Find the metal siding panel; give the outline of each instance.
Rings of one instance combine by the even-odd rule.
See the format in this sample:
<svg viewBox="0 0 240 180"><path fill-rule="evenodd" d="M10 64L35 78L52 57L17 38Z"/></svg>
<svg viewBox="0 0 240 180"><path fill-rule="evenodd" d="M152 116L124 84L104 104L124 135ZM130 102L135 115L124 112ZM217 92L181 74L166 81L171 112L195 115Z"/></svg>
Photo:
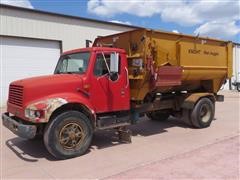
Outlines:
<svg viewBox="0 0 240 180"><path fill-rule="evenodd" d="M85 45L85 40L88 39L93 40L99 35L103 36L134 29L133 28L116 26L108 24L87 21L54 16L40 13L28 12L17 10L1 8L1 17L3 17L3 24L6 23L6 25L0 27L1 31L1 35L24 37L38 38L42 39L63 40L63 50L67 50L80 47Z"/></svg>
<svg viewBox="0 0 240 180"><path fill-rule="evenodd" d="M233 71L233 77L234 81L239 82L240 82L240 46L235 46L233 50L233 68L234 66Z"/></svg>
<svg viewBox="0 0 240 180"><path fill-rule="evenodd" d="M238 46L236 45L233 49L233 70L232 74L231 83L238 82L240 82L240 46ZM230 87L229 82L230 82L228 79L225 85L223 85L222 89L227 90L229 90L229 85ZM236 89L236 87L232 85L231 84L232 89Z"/></svg>
<svg viewBox="0 0 240 180"><path fill-rule="evenodd" d="M1 69L3 77L2 78L3 82L1 84L1 91L3 92L3 96L2 103L6 103L8 93L8 89L9 83L15 80L29 77L41 75L52 74L53 72L60 54L60 46L59 42L49 41L44 41L28 39L18 38L0 37L1 45L0 43L1 53L1 59L2 65Z"/></svg>

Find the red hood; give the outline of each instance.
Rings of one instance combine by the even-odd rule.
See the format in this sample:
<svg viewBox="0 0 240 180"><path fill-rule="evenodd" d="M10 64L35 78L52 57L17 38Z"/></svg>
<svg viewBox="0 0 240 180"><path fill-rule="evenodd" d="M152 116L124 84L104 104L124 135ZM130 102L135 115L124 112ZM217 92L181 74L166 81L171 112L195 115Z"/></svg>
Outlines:
<svg viewBox="0 0 240 180"><path fill-rule="evenodd" d="M39 99L43 99L44 97L49 96L60 93L75 92L76 92L77 88L82 88L82 79L83 75L73 74L57 74L55 75L41 76L37 77L29 78L16 81L12 82L11 85L15 85L22 86L23 88L23 106L27 105L28 103Z"/></svg>

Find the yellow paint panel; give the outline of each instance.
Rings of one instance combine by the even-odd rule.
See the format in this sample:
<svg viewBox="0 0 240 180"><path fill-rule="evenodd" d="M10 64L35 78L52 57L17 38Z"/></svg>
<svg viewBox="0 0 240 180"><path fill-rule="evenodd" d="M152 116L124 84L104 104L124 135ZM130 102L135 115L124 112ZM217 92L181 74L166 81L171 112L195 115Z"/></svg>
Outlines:
<svg viewBox="0 0 240 180"><path fill-rule="evenodd" d="M157 60L159 65L166 63L170 63L172 65L177 65L176 52L176 44L169 40L163 40L161 39L156 41L158 45L157 46L158 56L158 60Z"/></svg>
<svg viewBox="0 0 240 180"><path fill-rule="evenodd" d="M96 39L94 45L101 44L102 46L109 45L113 47L125 49L128 57L128 66L131 91L131 99L142 101L147 93L152 91L157 92L186 91L192 91L199 90L209 92L217 92L226 78L231 76L232 72L232 43L225 41L193 36L148 30L149 29L139 29L137 30L131 31L100 38ZM157 69L163 65L172 66L179 66L183 67L182 79L182 84L178 86L154 87L153 84ZM136 59L142 59L141 65L137 66L132 62ZM137 75L133 73L138 71Z"/></svg>
<svg viewBox="0 0 240 180"><path fill-rule="evenodd" d="M216 67L220 66L223 67L227 67L226 47L208 45L204 44L198 44L185 42L181 42L180 45L180 66L188 66L195 67L193 66L200 67L198 66L205 67Z"/></svg>

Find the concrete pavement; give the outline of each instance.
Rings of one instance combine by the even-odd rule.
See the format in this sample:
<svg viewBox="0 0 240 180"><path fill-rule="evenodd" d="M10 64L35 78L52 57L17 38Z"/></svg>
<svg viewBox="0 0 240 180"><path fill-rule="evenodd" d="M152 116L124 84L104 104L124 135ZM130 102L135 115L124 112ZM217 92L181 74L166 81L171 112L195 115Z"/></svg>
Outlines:
<svg viewBox="0 0 240 180"><path fill-rule="evenodd" d="M174 156L155 162L123 172L108 178L109 179L141 179L139 178L148 179L199 179L239 179L239 157L239 152L240 148L239 143L239 135L234 137L228 138L206 146L196 149L195 150Z"/></svg>
<svg viewBox="0 0 240 180"><path fill-rule="evenodd" d="M215 119L210 127L205 129L194 129L190 128L178 120L172 118L166 122L155 122L147 120L147 118L141 120L139 124L131 127L133 133L132 144L122 144L117 141L117 137L113 131L102 131L95 134L91 148L87 154L77 158L61 161L55 160L46 150L41 140L35 141L27 141L17 137L1 125L1 175L3 179L17 178L26 179L53 179L68 178L79 179L124 178L138 178L142 177L149 178L165 177L184 178L198 178L194 174L195 169L191 168L186 175L185 170L181 175L181 167L185 167L186 161L195 162L193 157L197 156L199 160L209 159L209 161L203 162L204 168L196 163L196 168L202 169L202 174L208 165L209 168L216 167L212 173L208 173L204 178L236 178L238 175L235 169L239 167L239 149L230 156L229 151L226 151L226 147L233 150L239 147L239 114L240 102L239 93L235 92L222 92L225 96L225 103L216 103L216 112ZM230 166L226 173L222 173L222 170L217 163L211 166L211 162L223 156L223 154L228 157L226 161L238 161ZM148 171L144 176L142 167L153 163L158 172L151 176ZM215 151L220 153L215 158ZM172 172L174 176L166 176ZM168 166L161 165L165 162ZM167 171L168 167L173 171ZM210 146L211 152L207 151ZM224 158L220 163L225 162ZM216 177L216 173L221 174ZM233 137L234 142L230 141ZM130 173L133 169L135 171Z"/></svg>

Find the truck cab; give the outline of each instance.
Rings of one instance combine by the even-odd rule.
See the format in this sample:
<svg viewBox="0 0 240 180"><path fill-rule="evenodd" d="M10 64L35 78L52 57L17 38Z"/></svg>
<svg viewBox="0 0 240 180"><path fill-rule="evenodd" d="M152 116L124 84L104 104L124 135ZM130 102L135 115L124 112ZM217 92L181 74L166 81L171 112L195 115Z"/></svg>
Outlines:
<svg viewBox="0 0 240 180"><path fill-rule="evenodd" d="M73 50L63 53L60 57L53 75L35 77L16 81L11 83L9 87L9 97L7 105L7 113L3 114L3 124L20 137L31 139L39 135L43 134L46 147L53 155L59 158L67 158L81 154L87 149L90 144L93 132L97 128L107 128L112 126L116 127L129 124L130 99L128 73L126 55L125 50L114 48L95 47L93 48L86 48ZM118 119L122 120L117 123ZM53 148L51 144L55 144Z"/></svg>
<svg viewBox="0 0 240 180"><path fill-rule="evenodd" d="M127 64L125 51L123 50L111 48L91 48L87 49L75 50L64 53L61 57L55 70L55 74L70 74L81 77L81 86L79 83L79 88L77 88L78 96L83 98L87 100L91 107L95 107L93 109L95 113L106 113L116 111L120 111L129 110L130 106L129 101L129 86Z"/></svg>

